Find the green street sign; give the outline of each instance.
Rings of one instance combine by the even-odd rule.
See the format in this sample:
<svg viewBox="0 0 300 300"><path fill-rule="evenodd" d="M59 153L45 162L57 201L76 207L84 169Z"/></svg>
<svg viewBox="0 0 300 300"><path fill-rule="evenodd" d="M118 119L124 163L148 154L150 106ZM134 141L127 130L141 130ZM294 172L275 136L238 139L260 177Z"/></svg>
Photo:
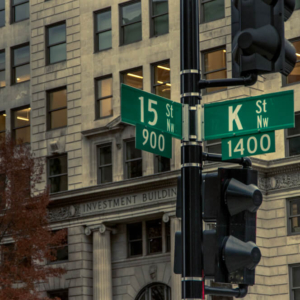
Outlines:
<svg viewBox="0 0 300 300"><path fill-rule="evenodd" d="M156 129L169 134L178 139L182 139L182 106L181 104L147 92L122 84L121 89L121 121L127 123L134 125L139 124L145 126L150 129Z"/></svg>
<svg viewBox="0 0 300 300"><path fill-rule="evenodd" d="M226 160L234 158L239 158L245 156L251 156L275 152L275 132L273 131L271 132L267 132L236 137L224 139L222 139L222 160Z"/></svg>
<svg viewBox="0 0 300 300"><path fill-rule="evenodd" d="M170 134L164 133L158 130L140 125L141 124L136 124L136 148L142 150L146 151L163 156L169 158L173 157L172 156L172 137Z"/></svg>
<svg viewBox="0 0 300 300"><path fill-rule="evenodd" d="M294 91L285 91L281 92L240 99L232 100L204 105L204 140L210 140L249 134L277 130L277 129L292 128L295 126L294 111Z"/></svg>

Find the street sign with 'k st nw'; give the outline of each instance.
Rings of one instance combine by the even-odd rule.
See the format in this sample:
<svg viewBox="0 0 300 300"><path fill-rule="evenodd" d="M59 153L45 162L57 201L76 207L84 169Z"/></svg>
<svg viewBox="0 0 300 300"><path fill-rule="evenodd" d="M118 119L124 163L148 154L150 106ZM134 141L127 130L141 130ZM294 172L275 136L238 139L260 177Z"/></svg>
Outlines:
<svg viewBox="0 0 300 300"><path fill-rule="evenodd" d="M241 99L232 100L204 105L204 140L208 140L232 137L237 136L246 135L263 132L268 132L280 129L289 128L293 128L295 125L294 108L294 95L293 91L285 91L276 93L263 95Z"/></svg>
<svg viewBox="0 0 300 300"><path fill-rule="evenodd" d="M182 139L182 104L175 102L153 94L122 84L121 89L121 122L128 123L134 125L138 124L145 126L149 129L155 129L179 139Z"/></svg>

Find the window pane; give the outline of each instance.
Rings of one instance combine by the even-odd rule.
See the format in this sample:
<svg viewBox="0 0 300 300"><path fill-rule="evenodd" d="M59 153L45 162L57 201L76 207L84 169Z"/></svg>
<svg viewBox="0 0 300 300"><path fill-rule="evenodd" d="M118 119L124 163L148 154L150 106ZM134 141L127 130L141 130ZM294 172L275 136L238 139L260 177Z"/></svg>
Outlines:
<svg viewBox="0 0 300 300"><path fill-rule="evenodd" d="M54 111L49 114L51 115L50 122L50 129L53 129L67 126L67 109L62 109L60 110Z"/></svg>
<svg viewBox="0 0 300 300"><path fill-rule="evenodd" d="M294 300L300 300L300 289L297 289L293 291L294 293Z"/></svg>
<svg viewBox="0 0 300 300"><path fill-rule="evenodd" d="M129 71L125 74L123 74L123 83L130 86L140 89L144 88L143 87L143 73L142 69L138 69L140 70L130 71Z"/></svg>
<svg viewBox="0 0 300 300"><path fill-rule="evenodd" d="M156 285L151 288L151 300L161 299L164 300L168 300L166 299L165 298L164 293L165 287L161 285Z"/></svg>
<svg viewBox="0 0 300 300"><path fill-rule="evenodd" d="M65 89L61 90L52 92L49 93L49 98L50 104L49 106L50 110L57 109L57 108L66 107L67 105L67 90Z"/></svg>
<svg viewBox="0 0 300 300"><path fill-rule="evenodd" d="M68 179L67 175L63 175L65 176L60 176L52 178L50 178L50 193L55 193L60 191L64 191L68 189Z"/></svg>
<svg viewBox="0 0 300 300"><path fill-rule="evenodd" d="M293 287L300 287L300 267L295 267L293 268L292 269L292 273L293 283Z"/></svg>
<svg viewBox="0 0 300 300"><path fill-rule="evenodd" d="M300 80L300 62L297 62L293 70L287 77L287 84L296 83L294 82L299 82ZM300 54L300 51L299 52Z"/></svg>
<svg viewBox="0 0 300 300"><path fill-rule="evenodd" d="M5 10L1 10L3 11L0 11L0 27L6 26L5 25Z"/></svg>
<svg viewBox="0 0 300 300"><path fill-rule="evenodd" d="M214 72L206 75L206 78L209 79L218 79L227 78L227 70L221 70L223 71ZM216 87L212 88L208 88L206 89L208 93L213 92L215 92L219 90L223 90L225 88L223 87Z"/></svg>
<svg viewBox="0 0 300 300"><path fill-rule="evenodd" d="M134 22L140 21L141 19L141 3L139 2L137 3L135 3L122 7L122 23L123 25L128 24Z"/></svg>
<svg viewBox="0 0 300 300"><path fill-rule="evenodd" d="M136 160L138 161L134 161L127 163L127 177L128 179L137 177L141 177L142 175L142 160Z"/></svg>
<svg viewBox="0 0 300 300"><path fill-rule="evenodd" d="M109 31L108 31L98 34L98 49L99 51L111 48L112 46L112 34L111 30Z"/></svg>
<svg viewBox="0 0 300 300"><path fill-rule="evenodd" d="M26 109L19 110L14 112L14 122L13 127L15 128L19 127L26 126L30 125L30 108L26 108Z"/></svg>
<svg viewBox="0 0 300 300"><path fill-rule="evenodd" d="M298 9L300 9L300 0L296 0L295 3L295 10ZM299 299L300 299L300 298L299 297Z"/></svg>
<svg viewBox="0 0 300 300"><path fill-rule="evenodd" d="M157 15L165 13L169 12L168 11L168 0L154 0L152 1L153 15Z"/></svg>
<svg viewBox="0 0 300 300"><path fill-rule="evenodd" d="M5 9L5 0L0 0L0 10L3 9Z"/></svg>
<svg viewBox="0 0 300 300"><path fill-rule="evenodd" d="M289 156L297 155L300 154L300 137L297 137L289 139Z"/></svg>
<svg viewBox="0 0 300 300"><path fill-rule="evenodd" d="M162 238L154 238L149 240L149 251L150 255L152 253L158 253L162 252Z"/></svg>
<svg viewBox="0 0 300 300"><path fill-rule="evenodd" d="M98 89L98 99L109 96L113 95L112 94L112 78L108 78L106 79L99 80L97 81Z"/></svg>
<svg viewBox="0 0 300 300"><path fill-rule="evenodd" d="M300 214L300 199L295 199L297 200L292 200L290 203L290 216L296 215Z"/></svg>
<svg viewBox="0 0 300 300"><path fill-rule="evenodd" d="M108 166L106 167L102 167L101 170L101 183L105 183L112 182L112 166Z"/></svg>
<svg viewBox="0 0 300 300"><path fill-rule="evenodd" d="M97 32L112 28L111 27L111 11L107 11L105 12L104 12L97 14Z"/></svg>
<svg viewBox="0 0 300 300"><path fill-rule="evenodd" d="M224 18L224 0L213 0L215 1L208 2L203 4L203 20L204 22L208 22L223 18Z"/></svg>
<svg viewBox="0 0 300 300"><path fill-rule="evenodd" d="M56 256L56 261L67 260L68 260L68 246L63 246L65 247L59 248L57 249Z"/></svg>
<svg viewBox="0 0 300 300"><path fill-rule="evenodd" d="M135 240L142 239L142 223L140 222L138 223L128 224L127 226L128 236L128 240L130 241Z"/></svg>
<svg viewBox="0 0 300 300"><path fill-rule="evenodd" d="M66 40L66 26L65 24L61 24L53 27L48 28L48 45L51 46L51 45L63 42Z"/></svg>
<svg viewBox="0 0 300 300"><path fill-rule="evenodd" d="M170 64L168 63L162 63L156 66L155 67L154 73L155 80L155 84L161 84L165 82L170 82Z"/></svg>
<svg viewBox="0 0 300 300"><path fill-rule="evenodd" d="M225 50L222 49L217 51L207 53L204 55L205 65L205 72L207 72L219 69L226 68L226 54Z"/></svg>
<svg viewBox="0 0 300 300"><path fill-rule="evenodd" d="M288 131L288 136L297 135L295 134L300 134L300 114L295 114L295 128L289 128Z"/></svg>
<svg viewBox="0 0 300 300"><path fill-rule="evenodd" d="M142 241L138 241L134 242L130 242L130 248L129 252L130 250L129 256L142 255Z"/></svg>
<svg viewBox="0 0 300 300"><path fill-rule="evenodd" d="M21 5L15 6L15 10L14 21L16 22L30 18L29 17L29 4L28 2Z"/></svg>
<svg viewBox="0 0 300 300"><path fill-rule="evenodd" d="M139 41L143 38L142 37L141 22L130 25L128 25L122 29L124 30L123 35L124 33L123 39L123 43L126 44L128 44Z"/></svg>
<svg viewBox="0 0 300 300"><path fill-rule="evenodd" d="M296 41L294 42L293 43L293 44L295 48L297 53L300 54L300 41ZM297 60L300 60L300 59L297 55Z"/></svg>
<svg viewBox="0 0 300 300"><path fill-rule="evenodd" d="M1 115L0 113L0 131L4 131L6 129L5 125L6 126L5 124L6 120L6 115L5 117L3 112Z"/></svg>
<svg viewBox="0 0 300 300"><path fill-rule="evenodd" d="M100 154L100 166L110 164L112 163L112 150L111 146L106 146L108 147L101 147L99 148Z"/></svg>
<svg viewBox="0 0 300 300"><path fill-rule="evenodd" d="M15 68L15 83L19 83L24 82L30 80L30 66L31 65L28 64L18 67Z"/></svg>
<svg viewBox="0 0 300 300"><path fill-rule="evenodd" d="M24 143L30 143L30 126L27 127L18 129L15 130L15 139L17 142L17 144Z"/></svg>
<svg viewBox="0 0 300 300"><path fill-rule="evenodd" d="M4 70L5 68L5 52L3 51L4 52L0 52L0 70Z"/></svg>
<svg viewBox="0 0 300 300"><path fill-rule="evenodd" d="M50 176L55 175L64 174L62 173L67 173L67 156L60 156L53 158L49 159L49 165L50 173L49 171Z"/></svg>
<svg viewBox="0 0 300 300"><path fill-rule="evenodd" d="M100 117L104 117L111 116L113 114L112 105L112 98L108 98L99 101L99 108L100 110L99 115Z"/></svg>
<svg viewBox="0 0 300 300"><path fill-rule="evenodd" d="M294 217L290 219L291 221L291 232L300 232L300 217Z"/></svg>
<svg viewBox="0 0 300 300"><path fill-rule="evenodd" d="M22 0L13 0L13 5L16 5L26 1Z"/></svg>
<svg viewBox="0 0 300 300"><path fill-rule="evenodd" d="M162 235L162 222L159 218L159 220L147 221L146 223L147 229L147 233L148 239L151 238L157 237L161 237Z"/></svg>
<svg viewBox="0 0 300 300"><path fill-rule="evenodd" d="M170 159L169 159L161 156L157 156L155 157L156 161L156 168L157 172L163 172L170 171Z"/></svg>
<svg viewBox="0 0 300 300"><path fill-rule="evenodd" d="M156 86L155 89L155 94L165 98L170 99L171 97L170 98L171 91L171 87L170 85L172 84L166 84L168 85L164 85Z"/></svg>
<svg viewBox="0 0 300 300"><path fill-rule="evenodd" d="M129 141L131 142L126 142L126 160L134 159L138 158L141 158L142 156L141 150L135 148L135 141Z"/></svg>
<svg viewBox="0 0 300 300"><path fill-rule="evenodd" d="M53 45L50 49L50 61L49 59L50 64L66 60L66 43L54 46Z"/></svg>
<svg viewBox="0 0 300 300"><path fill-rule="evenodd" d="M62 291L58 291L48 292L48 294L51 299L55 299L56 297L61 299L62 300L68 300L68 290L64 290Z"/></svg>
<svg viewBox="0 0 300 300"><path fill-rule="evenodd" d="M5 77L5 71L1 71L0 74L0 88L5 87L6 86Z"/></svg>
<svg viewBox="0 0 300 300"><path fill-rule="evenodd" d="M217 144L219 145L207 146L207 150L209 154L210 153L221 154L222 152L222 146L221 144Z"/></svg>
<svg viewBox="0 0 300 300"><path fill-rule="evenodd" d="M168 14L162 16L154 18L154 35L156 36L161 35L167 33L168 33L169 28L168 27L168 18L169 20Z"/></svg>
<svg viewBox="0 0 300 300"><path fill-rule="evenodd" d="M29 63L30 59L29 45L27 46L15 49L14 50L14 66L26 63Z"/></svg>

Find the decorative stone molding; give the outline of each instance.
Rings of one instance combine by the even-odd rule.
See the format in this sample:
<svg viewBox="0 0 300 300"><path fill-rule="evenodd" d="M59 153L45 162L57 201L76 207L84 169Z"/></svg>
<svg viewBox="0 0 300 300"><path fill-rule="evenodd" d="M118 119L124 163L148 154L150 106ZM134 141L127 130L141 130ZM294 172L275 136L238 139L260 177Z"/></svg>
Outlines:
<svg viewBox="0 0 300 300"><path fill-rule="evenodd" d="M56 208L50 209L48 213L48 217L50 222L60 221L68 219L73 217L77 217L80 216L80 206L78 203L77 205L73 205Z"/></svg>
<svg viewBox="0 0 300 300"><path fill-rule="evenodd" d="M164 223L168 223L170 220L169 214L165 213L162 217L162 219Z"/></svg>

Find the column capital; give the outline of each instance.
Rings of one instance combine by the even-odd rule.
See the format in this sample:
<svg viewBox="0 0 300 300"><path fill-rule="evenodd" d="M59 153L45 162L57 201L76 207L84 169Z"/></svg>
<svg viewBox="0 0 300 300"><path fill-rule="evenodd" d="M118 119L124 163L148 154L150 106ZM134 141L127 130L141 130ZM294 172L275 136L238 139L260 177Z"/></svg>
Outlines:
<svg viewBox="0 0 300 300"><path fill-rule="evenodd" d="M109 227L108 228L105 224L101 223L96 225L86 226L84 231L87 236L91 235L92 231L93 232L99 231L100 234L104 234L107 231L112 232L110 233L115 234L117 233L117 229Z"/></svg>

